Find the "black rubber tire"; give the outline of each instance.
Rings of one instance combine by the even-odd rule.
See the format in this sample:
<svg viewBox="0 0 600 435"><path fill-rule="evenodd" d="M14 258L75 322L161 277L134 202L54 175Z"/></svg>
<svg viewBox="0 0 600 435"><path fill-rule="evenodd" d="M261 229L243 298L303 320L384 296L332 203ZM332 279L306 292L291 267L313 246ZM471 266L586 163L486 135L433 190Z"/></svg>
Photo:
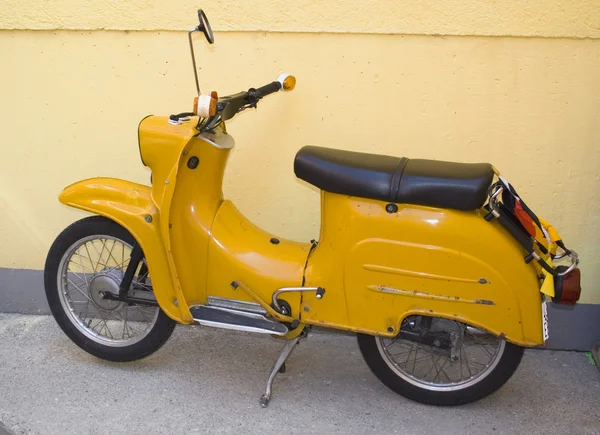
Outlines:
<svg viewBox="0 0 600 435"><path fill-rule="evenodd" d="M496 367L487 376L477 383L461 390L453 391L433 391L413 385L400 377L389 367L379 351L374 337L369 335L357 334L359 348L368 366L378 379L390 389L403 396L414 401L426 404L440 406L457 406L477 401L491 394L503 386L514 373L520 362L524 352L524 348L506 342L504 352Z"/></svg>
<svg viewBox="0 0 600 435"><path fill-rule="evenodd" d="M61 260L69 248L80 239L94 235L109 235L120 239L132 245L135 241L133 236L123 227L111 220L100 216L92 216L75 222L65 229L56 239L51 247L47 257L44 272L44 279L46 296L52 313L59 326L70 339L78 346L87 352L99 358L111 361L122 362L138 360L150 355L162 347L171 335L177 323L160 310L157 321L145 337L132 345L120 347L113 347L92 341L77 329L65 312L60 300L57 279Z"/></svg>

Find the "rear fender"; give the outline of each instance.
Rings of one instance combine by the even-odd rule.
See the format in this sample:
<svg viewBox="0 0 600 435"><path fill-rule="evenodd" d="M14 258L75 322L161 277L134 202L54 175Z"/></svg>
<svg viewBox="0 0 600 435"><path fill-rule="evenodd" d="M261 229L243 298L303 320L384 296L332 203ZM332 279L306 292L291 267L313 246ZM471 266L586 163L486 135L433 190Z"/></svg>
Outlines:
<svg viewBox="0 0 600 435"><path fill-rule="evenodd" d="M59 196L60 203L106 217L118 223L130 232L142 248L146 257L156 299L164 312L174 320L183 323L191 323L192 319L178 282L177 275L172 259L166 250L164 241L161 235L160 214L158 209L152 200L150 187L118 179L108 178L95 178L81 181L66 187Z"/></svg>

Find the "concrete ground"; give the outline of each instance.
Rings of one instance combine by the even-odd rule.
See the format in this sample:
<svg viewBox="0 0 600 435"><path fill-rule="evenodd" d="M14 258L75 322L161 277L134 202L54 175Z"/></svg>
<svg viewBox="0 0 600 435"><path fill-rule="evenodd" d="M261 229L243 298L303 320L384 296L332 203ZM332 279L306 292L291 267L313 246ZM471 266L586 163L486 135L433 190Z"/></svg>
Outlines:
<svg viewBox="0 0 600 435"><path fill-rule="evenodd" d="M109 363L90 356L70 342L51 317L0 314L0 426L15 434L258 434L453 434L600 434L600 372L583 353L548 351L528 351L514 377L497 393L474 404L453 408L437 408L411 402L390 391L372 375L362 359L354 337L334 334L316 334L303 341L292 354L287 372L276 379L273 399L268 409L260 408L258 401L281 344L272 338L198 327L179 327L163 349L146 359L135 363Z"/></svg>

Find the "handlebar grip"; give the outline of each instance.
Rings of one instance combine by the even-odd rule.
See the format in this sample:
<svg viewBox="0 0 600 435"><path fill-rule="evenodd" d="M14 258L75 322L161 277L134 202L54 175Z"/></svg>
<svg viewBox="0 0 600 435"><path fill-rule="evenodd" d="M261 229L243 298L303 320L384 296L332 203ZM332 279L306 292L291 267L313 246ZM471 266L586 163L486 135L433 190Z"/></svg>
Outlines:
<svg viewBox="0 0 600 435"><path fill-rule="evenodd" d="M261 98L270 94L277 92L281 90L282 84L278 81L274 81L274 82L258 88L255 91L258 97Z"/></svg>

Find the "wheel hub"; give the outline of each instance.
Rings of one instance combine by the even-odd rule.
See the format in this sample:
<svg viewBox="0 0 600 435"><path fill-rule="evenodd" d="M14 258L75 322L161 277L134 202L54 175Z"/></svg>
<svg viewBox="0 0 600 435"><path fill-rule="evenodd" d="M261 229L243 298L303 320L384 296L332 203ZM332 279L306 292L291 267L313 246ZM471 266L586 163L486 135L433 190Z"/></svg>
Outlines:
<svg viewBox="0 0 600 435"><path fill-rule="evenodd" d="M108 269L100 272L95 276L90 283L89 290L89 294L92 301L97 307L103 310L115 310L122 302L104 298L106 294L110 293L115 296L118 296L121 282L123 277L123 272L119 269Z"/></svg>

